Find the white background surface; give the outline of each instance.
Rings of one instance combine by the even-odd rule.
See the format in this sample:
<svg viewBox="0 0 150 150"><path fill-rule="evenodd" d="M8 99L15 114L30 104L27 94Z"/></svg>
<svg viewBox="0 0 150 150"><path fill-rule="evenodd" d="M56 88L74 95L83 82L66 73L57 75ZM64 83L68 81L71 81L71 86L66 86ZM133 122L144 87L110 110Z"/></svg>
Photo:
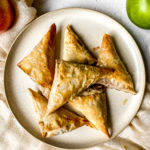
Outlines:
<svg viewBox="0 0 150 150"><path fill-rule="evenodd" d="M149 103L150 95L147 89L143 103L138 113L134 119L128 127L121 133L120 137L115 138L115 139L97 147L92 148L92 150L102 150L106 149L117 150L115 149L123 150L126 148L129 150L140 150L142 146L146 150L150 150L150 111L150 107ZM6 106L2 101L6 102L3 94L2 88L0 85L0 123L1 121L0 128L0 150L55 150L59 148L53 148L47 145L40 142L34 138L20 126L9 110ZM125 6L125 0L103 0L96 2L100 4L97 6L100 11L112 16L124 25L133 32L139 44L143 49L141 50L147 52L147 59L149 56L148 52L148 48L150 41L149 35L150 31L145 31L137 28L130 23L126 15ZM35 6L37 6L39 15L43 13L57 8L68 7L77 7L82 6L95 9L95 0L54 0L35 0ZM34 18L35 14L34 8L30 8L26 7L25 3L19 1L17 6L19 10L18 11L20 15L16 25L13 29L8 32L5 39L1 37L5 41L5 45L9 46L16 35L25 24L30 22ZM3 67L6 55L7 54L0 49L0 59L4 62L0 64ZM2 76L2 70L0 70L0 75ZM140 33L143 37L139 37ZM2 85L2 77L0 82ZM40 4L38 7L38 3ZM7 49L6 50L8 53ZM148 63L148 58L147 61ZM150 86L149 89L150 91Z"/></svg>
<svg viewBox="0 0 150 150"><path fill-rule="evenodd" d="M136 41L140 49L144 59L146 67L147 73L147 77L150 83L150 67L147 66L150 66L150 30L144 30L135 26L135 25L130 22L126 13L126 0L35 0L33 6L37 8L38 15L41 15L45 13L56 9L72 7L78 7L87 8L99 11L108 15L116 20L124 26L132 35Z"/></svg>
<svg viewBox="0 0 150 150"><path fill-rule="evenodd" d="M88 8L97 9L102 12L105 13L118 21L133 33L134 37L142 49L141 49L144 53L147 58L147 66L149 61L150 66L150 60L148 60L150 55L148 52L148 46L150 46L150 31L145 31L136 27L131 23L126 15L125 4L127 0L100 0L96 2L96 0L35 0L34 6L38 9L38 16L46 12L50 11L54 9L69 7L84 7ZM126 146L127 150L137 150L142 149L141 146L145 149L150 150L150 111L150 107L149 103L150 95L147 89L147 94L146 94L142 105L138 113L134 119L128 127L121 133L120 137L115 138L115 139L97 147L92 148L92 150L102 150L106 149L117 150L115 149L124 150ZM1 134L0 143L0 150L50 150L55 149L47 145L40 142L34 138L27 132L23 129L12 115L10 111L8 110L6 106L2 101L5 102L5 99L0 92L0 100L1 98L0 105L0 136ZM20 31L20 27L24 26L25 23L29 23L34 17L35 11L33 8L27 8L22 2L18 2L19 19L13 31L14 35L10 34L12 31L8 32L7 36L7 40L3 40L5 41L5 45L9 45L13 39L16 34ZM1 60L5 61L6 53L2 52L0 56ZM2 70L1 69L0 75L2 76ZM1 79L0 83L2 83ZM149 80L150 82L150 77ZM1 90L1 85L0 88ZM54 148L57 149L59 148Z"/></svg>

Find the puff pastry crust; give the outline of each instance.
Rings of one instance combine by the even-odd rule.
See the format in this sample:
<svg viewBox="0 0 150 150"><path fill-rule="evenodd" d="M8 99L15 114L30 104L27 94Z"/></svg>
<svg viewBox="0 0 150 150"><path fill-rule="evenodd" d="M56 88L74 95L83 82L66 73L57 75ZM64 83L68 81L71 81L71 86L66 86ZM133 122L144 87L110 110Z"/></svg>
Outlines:
<svg viewBox="0 0 150 150"><path fill-rule="evenodd" d="M115 69L115 71L110 77L105 80L101 80L100 83L111 88L115 88L115 89L134 94L136 94L135 90L134 89L133 82L131 76L127 70L126 70L125 66L119 57L116 50L111 37L107 34L104 34L101 46L98 57L98 62L99 66L104 67L111 68Z"/></svg>
<svg viewBox="0 0 150 150"><path fill-rule="evenodd" d="M101 131L109 138L109 134L107 128L107 113L106 100L106 96L105 91L104 91L100 88L99 90L98 87L95 91L92 87L89 92L88 94L87 91L83 92L80 96L75 97L74 99L69 101L69 103L73 106L85 116L95 127L97 129Z"/></svg>
<svg viewBox="0 0 150 150"><path fill-rule="evenodd" d="M38 121L41 132L43 137L50 137L55 135L59 135L64 133L69 132L84 125L89 125L89 121L84 118L77 115L70 111L65 108L62 107L53 113L52 113L47 116L45 116L47 107L48 101L45 97L36 92L31 89L29 89L29 91L32 97L35 111L38 117Z"/></svg>
<svg viewBox="0 0 150 150"><path fill-rule="evenodd" d="M19 68L20 68L27 74L37 83L41 85L43 87L49 89L49 91L50 91L54 75L54 70L55 64L54 66L55 60L54 62L55 48L56 29L56 25L54 24L53 24L47 33L35 47L30 53L30 54L26 56L26 57L17 64Z"/></svg>
<svg viewBox="0 0 150 150"><path fill-rule="evenodd" d="M91 85L96 83L99 79L104 78L104 77L109 75L109 73L112 73L112 70L110 69L103 68L87 65L75 63L64 61L56 61L55 74L55 75L51 91L49 98L48 107L48 113L52 113L71 99L72 99L76 96L81 92L86 89Z"/></svg>
<svg viewBox="0 0 150 150"><path fill-rule="evenodd" d="M92 64L96 62L96 60L92 55L87 49L81 40L75 33L69 25L68 25L65 30L64 46L63 57L64 60L78 63L83 63Z"/></svg>

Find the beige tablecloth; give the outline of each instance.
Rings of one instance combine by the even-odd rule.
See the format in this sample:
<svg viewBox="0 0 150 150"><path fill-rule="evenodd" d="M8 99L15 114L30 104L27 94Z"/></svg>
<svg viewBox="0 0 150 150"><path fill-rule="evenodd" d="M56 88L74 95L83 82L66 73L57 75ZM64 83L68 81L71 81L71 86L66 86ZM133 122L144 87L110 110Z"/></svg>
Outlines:
<svg viewBox="0 0 150 150"><path fill-rule="evenodd" d="M22 28L36 17L36 12L35 8L31 7L30 6L32 2L32 0L27 0L28 4L27 5L25 1L21 0L22 1L16 1L15 3L16 7L16 11L19 13L18 18L16 18L15 24L6 32L2 34L0 34L0 150L46 150L59 149L47 145L39 141L33 137L23 129L13 116L7 106L6 101L4 94L3 81L3 71L6 58L9 51L9 49L13 41ZM127 150L125 149L132 150L146 149L150 150L150 85L147 85L147 88L143 102L137 114L133 120L130 124L119 136L112 140L100 145L96 146L90 149L97 150Z"/></svg>

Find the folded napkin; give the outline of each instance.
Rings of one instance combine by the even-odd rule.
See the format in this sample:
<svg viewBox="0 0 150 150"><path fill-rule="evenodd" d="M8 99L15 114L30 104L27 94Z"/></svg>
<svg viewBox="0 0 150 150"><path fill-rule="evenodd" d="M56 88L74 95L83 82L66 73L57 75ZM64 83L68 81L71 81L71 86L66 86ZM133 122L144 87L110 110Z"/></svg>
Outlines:
<svg viewBox="0 0 150 150"><path fill-rule="evenodd" d="M18 16L15 21L15 24L6 32L2 34L0 34L0 123L1 121L0 128L0 150L50 150L48 149L54 150L58 149L45 144L34 138L28 133L23 129L13 116L7 106L6 99L4 95L3 80L3 72L5 61L11 45L15 38L24 26L26 25L33 20L36 16L36 10L32 7L30 7L31 4L33 0L26 0L26 2L22 0L20 1L15 1L16 10L18 14ZM150 149L150 85L148 85L147 88L142 105L141 106L139 111L133 120L130 124L119 136L112 140L94 147L89 149L96 150L133 150L146 149Z"/></svg>

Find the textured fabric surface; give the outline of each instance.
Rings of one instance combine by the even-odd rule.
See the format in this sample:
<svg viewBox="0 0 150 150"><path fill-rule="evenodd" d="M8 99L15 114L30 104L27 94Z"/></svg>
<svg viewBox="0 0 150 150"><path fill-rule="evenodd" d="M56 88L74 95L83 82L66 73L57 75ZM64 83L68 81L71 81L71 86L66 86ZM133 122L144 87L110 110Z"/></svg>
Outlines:
<svg viewBox="0 0 150 150"><path fill-rule="evenodd" d="M54 148L43 143L34 138L28 133L23 129L13 116L7 106L5 96L4 98L3 79L3 71L5 62L9 48L15 38L22 28L36 17L36 11L33 7L28 7L25 2L21 0L21 1L16 2L16 9L19 15L13 27L5 33L0 35L0 123L0 150L56 150L59 148ZM100 145L99 145L89 149L94 150L134 150L145 149L150 150L150 85L148 85L143 102L139 111L133 120L130 124L119 136L112 140ZM91 4L90 8L100 10L105 12L108 14L112 15L111 10L109 9L110 5L107 0L92 0L80 0L81 2L78 0L71 0L64 0L37 0L34 5L37 7L39 15L47 11L59 8L66 7L86 7L88 8ZM113 1L118 12L119 12L122 4L124 4L123 0L121 0L118 5L116 0ZM148 48L148 43L147 45L149 35L144 31L140 31L142 36L144 37L144 33L147 38L143 41ZM117 20L122 19L118 16L122 16L124 12L122 9L120 15L117 13L113 15ZM96 3L100 4L101 1L101 5L100 9L98 4L97 6ZM28 0L29 4L33 1ZM139 36L136 32L134 35ZM129 25L134 26L130 22ZM136 31L138 29L135 27ZM126 21L125 25L126 24L128 26Z"/></svg>

